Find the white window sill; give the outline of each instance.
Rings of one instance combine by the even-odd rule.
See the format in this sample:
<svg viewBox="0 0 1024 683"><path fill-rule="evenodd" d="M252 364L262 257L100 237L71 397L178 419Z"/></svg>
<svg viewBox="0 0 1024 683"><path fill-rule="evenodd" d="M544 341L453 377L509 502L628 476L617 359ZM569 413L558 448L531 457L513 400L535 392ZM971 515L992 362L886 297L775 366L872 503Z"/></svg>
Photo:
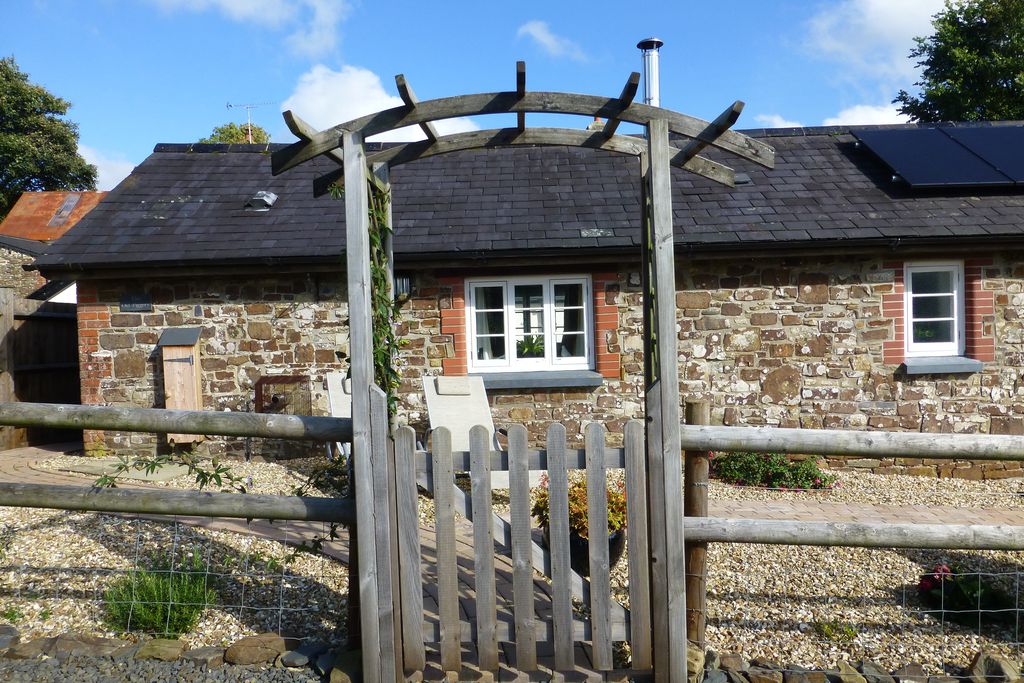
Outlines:
<svg viewBox="0 0 1024 683"><path fill-rule="evenodd" d="M914 357L905 359L904 363L899 366L898 372L907 375L940 374L963 374L980 372L983 368L983 362L981 361L961 356L937 356L933 357Z"/></svg>
<svg viewBox="0 0 1024 683"><path fill-rule="evenodd" d="M573 370L571 371L533 371L490 373L482 372L475 372L470 375L483 377L486 390L515 389L591 388L601 386L604 378L597 372L590 370Z"/></svg>

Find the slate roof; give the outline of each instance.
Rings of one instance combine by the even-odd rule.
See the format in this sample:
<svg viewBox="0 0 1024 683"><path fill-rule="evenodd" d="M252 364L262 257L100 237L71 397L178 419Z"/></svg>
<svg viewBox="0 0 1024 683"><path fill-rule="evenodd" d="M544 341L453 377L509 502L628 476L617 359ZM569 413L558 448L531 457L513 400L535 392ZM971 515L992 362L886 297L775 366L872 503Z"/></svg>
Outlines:
<svg viewBox="0 0 1024 683"><path fill-rule="evenodd" d="M746 131L777 148L775 169L764 169L723 154L718 158L751 178L751 183L730 189L673 168L673 206L677 247L691 251L737 249L748 255L769 248L951 244L1017 239L1024 236L1024 193L1014 189L947 193L912 191L891 179L891 171L854 140L847 127ZM311 197L313 177L337 167L322 157L274 178L270 173L269 145L162 145L36 263L44 271L147 266L336 262L343 249L344 201ZM594 150L560 147L473 150L424 159L392 169L396 261L410 265L418 260L499 258L518 256L563 258L567 255L634 253L639 241L639 165L635 158ZM265 214L243 210L244 201L261 189L277 193L278 201Z"/></svg>

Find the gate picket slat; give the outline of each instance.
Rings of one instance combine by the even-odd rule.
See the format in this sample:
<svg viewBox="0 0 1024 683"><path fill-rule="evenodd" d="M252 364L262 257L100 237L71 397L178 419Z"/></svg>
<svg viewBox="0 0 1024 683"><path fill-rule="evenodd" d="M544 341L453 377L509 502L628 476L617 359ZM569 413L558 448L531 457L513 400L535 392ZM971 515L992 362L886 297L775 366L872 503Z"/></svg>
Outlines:
<svg viewBox="0 0 1024 683"><path fill-rule="evenodd" d="M571 569L570 562L567 491L568 487L565 448L566 442L566 430L562 424L554 423L548 428L547 439L549 493L549 539L551 562L552 594L552 611L554 635L555 669L559 671L567 671L574 667L574 630L572 612Z"/></svg>
<svg viewBox="0 0 1024 683"><path fill-rule="evenodd" d="M631 656L633 669L647 670L652 666L651 620L648 527L647 522L646 473L643 424L635 419L626 423L624 433L626 490L627 496L627 545L629 580Z"/></svg>
<svg viewBox="0 0 1024 683"><path fill-rule="evenodd" d="M370 397L371 439L370 465L371 469L374 515L374 527L372 531L375 535L378 599L377 604L380 645L380 668L383 681L396 679L396 672L401 644L396 642L400 616L396 614L396 606L393 581L394 575L392 571L396 559L392 553L391 484L391 478L389 470L387 398L378 386L372 385L369 392Z"/></svg>
<svg viewBox="0 0 1024 683"><path fill-rule="evenodd" d="M416 435L412 428L405 426L395 431L395 463L396 491L398 498L400 597L402 604L402 634L404 667L406 671L422 671L425 666L425 649L422 632L423 612L423 596L418 508L418 495L414 462L415 443Z"/></svg>
<svg viewBox="0 0 1024 683"><path fill-rule="evenodd" d="M441 666L445 672L460 672L462 667L461 660L461 626L459 618L459 604L457 566L457 556L453 499L454 477L451 450L451 437L448 429L443 427L432 431L433 471L437 557L438 605L439 610Z"/></svg>
<svg viewBox="0 0 1024 683"><path fill-rule="evenodd" d="M490 512L492 508L490 454L491 448L489 432L485 427L478 425L470 429L471 468L475 580L478 660L479 668L484 671L498 671L496 596L493 531Z"/></svg>
<svg viewBox="0 0 1024 683"><path fill-rule="evenodd" d="M512 534L513 595L516 648L516 667L521 671L533 671L537 669L537 651L536 647L531 525L530 518L530 488L527 449L528 433L524 425L513 425L508 428L510 503Z"/></svg>
<svg viewBox="0 0 1024 683"><path fill-rule="evenodd" d="M595 669L603 672L613 669L610 612L610 580L607 496L607 483L604 454L605 430L602 424L594 422L587 426L585 434L585 446L587 457L587 481L589 556L593 662Z"/></svg>

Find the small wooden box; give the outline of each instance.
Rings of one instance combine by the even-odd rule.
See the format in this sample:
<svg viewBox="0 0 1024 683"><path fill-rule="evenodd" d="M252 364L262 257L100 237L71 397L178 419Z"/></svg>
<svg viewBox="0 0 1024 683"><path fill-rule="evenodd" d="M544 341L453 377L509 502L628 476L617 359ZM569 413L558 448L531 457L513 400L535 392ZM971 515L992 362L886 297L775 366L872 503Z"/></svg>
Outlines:
<svg viewBox="0 0 1024 683"><path fill-rule="evenodd" d="M184 410L202 410L199 340L202 332L201 328L171 328L163 331L157 345L161 349L164 384L165 409ZM176 444L200 442L205 437L195 434L167 434L168 441Z"/></svg>

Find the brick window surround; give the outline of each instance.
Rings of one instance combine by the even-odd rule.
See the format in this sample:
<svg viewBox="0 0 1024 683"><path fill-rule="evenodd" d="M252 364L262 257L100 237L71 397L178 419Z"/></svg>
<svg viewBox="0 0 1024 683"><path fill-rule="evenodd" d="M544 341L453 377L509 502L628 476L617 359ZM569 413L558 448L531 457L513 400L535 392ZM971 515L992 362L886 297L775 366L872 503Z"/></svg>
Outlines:
<svg viewBox="0 0 1024 683"><path fill-rule="evenodd" d="M595 371L605 378L618 379L620 375L620 354L609 349L617 346L618 307L607 299L606 290L619 283L617 273L600 272L591 274L592 282L592 300L594 327ZM443 374L447 376L468 375L468 344L466 323L465 279L462 275L438 278L441 286L451 288L450 306L442 299L440 314L441 335L451 336L455 356L442 359Z"/></svg>
<svg viewBox="0 0 1024 683"><path fill-rule="evenodd" d="M991 258L974 258L964 260L964 310L965 356L983 362L995 361L994 328L994 293L983 288L983 269L993 263ZM893 339L883 342L883 359L886 364L897 365L905 362L906 334L904 303L905 298L904 261L884 262L883 267L895 271L892 292L882 295L882 313L885 318L893 320Z"/></svg>

